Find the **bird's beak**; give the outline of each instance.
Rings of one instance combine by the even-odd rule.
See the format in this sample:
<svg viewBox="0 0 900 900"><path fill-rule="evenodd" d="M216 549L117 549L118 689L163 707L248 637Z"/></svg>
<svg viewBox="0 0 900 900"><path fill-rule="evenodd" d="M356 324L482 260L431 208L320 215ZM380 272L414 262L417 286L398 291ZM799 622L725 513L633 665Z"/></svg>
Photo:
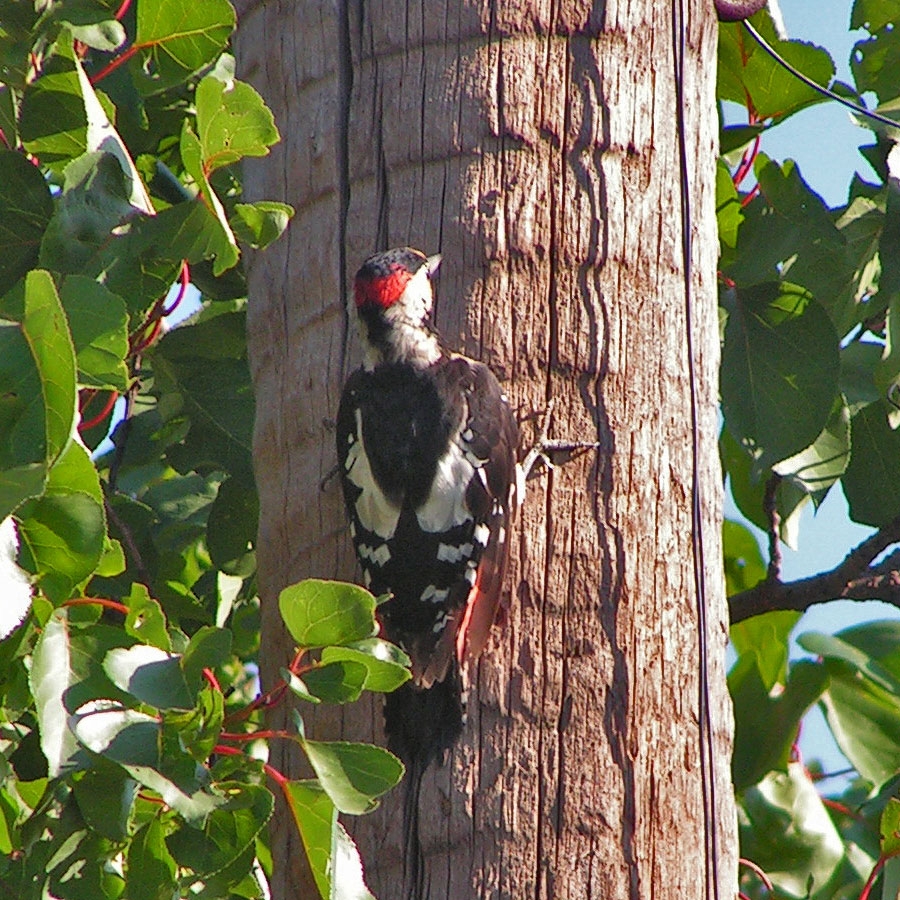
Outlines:
<svg viewBox="0 0 900 900"><path fill-rule="evenodd" d="M441 254L434 254L436 255L429 256L426 261L426 266L429 278L433 277L437 271L441 263L442 258Z"/></svg>

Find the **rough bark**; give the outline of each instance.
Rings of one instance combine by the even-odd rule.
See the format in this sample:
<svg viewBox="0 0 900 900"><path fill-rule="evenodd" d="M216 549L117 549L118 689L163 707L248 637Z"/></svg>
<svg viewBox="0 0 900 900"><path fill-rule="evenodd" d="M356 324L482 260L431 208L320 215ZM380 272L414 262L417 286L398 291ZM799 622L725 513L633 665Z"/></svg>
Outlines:
<svg viewBox="0 0 900 900"><path fill-rule="evenodd" d="M336 10L293 0L245 4L237 42L240 67L273 106L284 140L271 158L249 168L246 190L255 196L281 197L298 208L288 236L251 263L250 347L258 402L255 449L261 504L259 551L264 636L263 679L272 679L291 654L273 601L283 585L306 576L353 578L354 568L336 486L319 487L335 460L331 427L342 379L359 358L342 302L355 267L371 251L403 243L443 253L436 321L449 344L492 365L525 421L557 399L553 436L599 440L601 448L533 481L520 517L509 578L510 612L472 677L467 732L445 766L428 774L422 791L423 835L433 898L700 898L709 883L705 835L698 625L692 550L693 448L682 237L672 6L652 0L588 3L339 2ZM708 610L709 678L720 897L730 898L736 885L734 816L729 778L731 723L724 673L726 617L719 537L721 490L716 444L715 161L715 22L712 4L687 2L685 98L693 241L692 320L699 432L698 477ZM349 824L359 841L371 890L383 900L399 896L399 790L373 815ZM379 702L308 716L317 733L380 740ZM309 895L292 864L303 852L283 817L276 821L277 899Z"/></svg>

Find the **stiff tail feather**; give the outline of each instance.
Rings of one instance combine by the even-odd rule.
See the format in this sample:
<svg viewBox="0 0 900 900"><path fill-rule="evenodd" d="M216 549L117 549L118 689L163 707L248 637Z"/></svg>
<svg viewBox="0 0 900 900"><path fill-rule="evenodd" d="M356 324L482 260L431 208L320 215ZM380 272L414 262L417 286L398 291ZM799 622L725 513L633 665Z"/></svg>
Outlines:
<svg viewBox="0 0 900 900"><path fill-rule="evenodd" d="M419 801L422 778L429 765L438 760L451 748L462 732L464 723L464 710L461 681L458 668L454 660L445 678L424 690L409 682L386 696L384 715L389 749L397 755L407 767L403 822L404 872L404 897L408 900L424 900L427 895L425 869L419 829Z"/></svg>

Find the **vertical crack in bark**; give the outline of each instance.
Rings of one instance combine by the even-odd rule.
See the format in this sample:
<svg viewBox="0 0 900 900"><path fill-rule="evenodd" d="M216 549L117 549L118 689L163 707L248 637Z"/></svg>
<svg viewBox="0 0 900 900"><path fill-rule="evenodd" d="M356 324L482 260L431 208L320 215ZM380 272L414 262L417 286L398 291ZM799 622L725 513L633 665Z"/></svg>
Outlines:
<svg viewBox="0 0 900 900"><path fill-rule="evenodd" d="M636 815L636 791L634 767L626 746L629 703L628 661L618 636L617 607L622 594L624 542L619 529L610 524L615 445L602 392L602 383L608 368L608 343L609 311L603 299L600 271L608 256L607 202L604 192L602 153L610 147L609 108L603 85L603 73L599 70L589 35L574 35L570 43L573 75L569 83L584 92L583 110L585 118L569 155L571 168L589 200L591 211L590 241L586 258L579 269L579 294L589 325L590 358L579 383L582 400L592 415L602 449L597 455L590 486L594 500L594 520L601 552L600 607L601 623L613 661L611 686L605 701L604 726L611 757L621 773L623 785L623 806L620 816L621 847L629 875L629 897L633 900L640 898L640 878L635 843ZM597 147L593 117L595 108L601 117L602 139ZM599 1L597 13L601 30L605 25L604 4ZM591 171L584 165L583 158L591 159Z"/></svg>
<svg viewBox="0 0 900 900"><path fill-rule="evenodd" d="M353 83L353 64L350 37L350 25L349 0L338 0L337 16L338 74L338 100L337 155L339 198L339 270L340 301L343 313L339 372L346 375L346 361L350 326L347 305L348 288L347 277L347 226L350 202L349 140L351 99Z"/></svg>

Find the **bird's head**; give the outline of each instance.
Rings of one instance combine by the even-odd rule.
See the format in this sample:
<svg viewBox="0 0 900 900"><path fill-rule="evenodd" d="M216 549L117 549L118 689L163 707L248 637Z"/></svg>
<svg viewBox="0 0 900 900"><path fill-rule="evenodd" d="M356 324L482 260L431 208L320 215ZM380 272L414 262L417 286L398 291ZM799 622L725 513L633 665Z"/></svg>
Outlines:
<svg viewBox="0 0 900 900"><path fill-rule="evenodd" d="M402 247L380 252L368 258L356 273L354 287L354 297L357 310L362 314L379 311L388 314L390 319L401 319L411 324L423 323L431 312L433 296L430 280L437 270L441 259L440 255L427 257L419 251L408 247Z"/></svg>

